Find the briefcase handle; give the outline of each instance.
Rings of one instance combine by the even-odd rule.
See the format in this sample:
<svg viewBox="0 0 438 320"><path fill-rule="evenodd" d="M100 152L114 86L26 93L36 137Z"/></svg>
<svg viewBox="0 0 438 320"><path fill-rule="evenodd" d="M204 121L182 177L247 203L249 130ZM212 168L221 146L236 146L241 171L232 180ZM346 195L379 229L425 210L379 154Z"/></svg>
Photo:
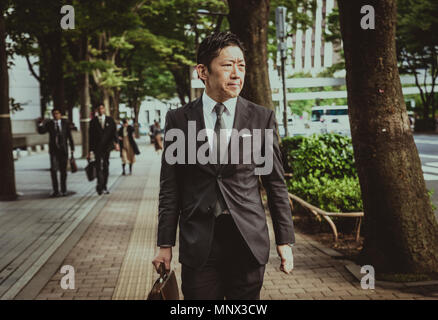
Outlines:
<svg viewBox="0 0 438 320"><path fill-rule="evenodd" d="M164 263L160 263L159 267L158 268L158 272L160 276L160 283L164 282L166 279L168 275L166 272L165 268L165 264Z"/></svg>

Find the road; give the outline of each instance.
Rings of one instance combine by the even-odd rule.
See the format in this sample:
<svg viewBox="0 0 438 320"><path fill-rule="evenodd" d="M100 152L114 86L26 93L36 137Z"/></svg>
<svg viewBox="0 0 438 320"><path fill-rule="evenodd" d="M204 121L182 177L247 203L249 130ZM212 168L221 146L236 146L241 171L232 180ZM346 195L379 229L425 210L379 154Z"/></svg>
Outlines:
<svg viewBox="0 0 438 320"><path fill-rule="evenodd" d="M422 167L426 184L428 190L434 190L434 194L432 196L432 201L437 208L437 210L435 210L435 214L438 220L438 135L430 134L415 134L414 138L420 157L422 163Z"/></svg>

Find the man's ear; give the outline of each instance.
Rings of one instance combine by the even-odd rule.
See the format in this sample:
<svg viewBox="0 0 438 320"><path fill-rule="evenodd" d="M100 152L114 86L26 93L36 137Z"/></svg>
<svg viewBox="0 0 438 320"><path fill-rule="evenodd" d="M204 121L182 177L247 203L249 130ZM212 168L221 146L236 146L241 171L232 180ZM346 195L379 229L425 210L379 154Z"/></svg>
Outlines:
<svg viewBox="0 0 438 320"><path fill-rule="evenodd" d="M207 67L206 66L202 64L198 64L196 67L196 68L198 75L199 79L206 81L208 73Z"/></svg>

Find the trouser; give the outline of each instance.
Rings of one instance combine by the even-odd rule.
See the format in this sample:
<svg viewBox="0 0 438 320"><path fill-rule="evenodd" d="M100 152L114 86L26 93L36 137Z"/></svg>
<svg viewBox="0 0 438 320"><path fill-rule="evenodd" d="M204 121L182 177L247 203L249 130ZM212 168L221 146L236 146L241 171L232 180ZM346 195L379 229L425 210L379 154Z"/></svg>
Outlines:
<svg viewBox="0 0 438 320"><path fill-rule="evenodd" d="M59 192L57 173L59 169L60 172L61 192L65 193L66 191L67 168L68 155L59 151L50 153L51 174L52 186L55 193Z"/></svg>
<svg viewBox="0 0 438 320"><path fill-rule="evenodd" d="M107 188L107 184L109 172L109 160L110 152L104 152L104 153L96 155L96 169L97 181L97 185L96 189L99 191L106 190Z"/></svg>
<svg viewBox="0 0 438 320"><path fill-rule="evenodd" d="M186 300L222 300L225 298L228 300L259 300L264 277L265 265L261 265L257 262L234 222L232 216L228 214L219 216L216 221L211 249L207 262L200 269L194 269L183 264L182 267L182 291Z"/></svg>

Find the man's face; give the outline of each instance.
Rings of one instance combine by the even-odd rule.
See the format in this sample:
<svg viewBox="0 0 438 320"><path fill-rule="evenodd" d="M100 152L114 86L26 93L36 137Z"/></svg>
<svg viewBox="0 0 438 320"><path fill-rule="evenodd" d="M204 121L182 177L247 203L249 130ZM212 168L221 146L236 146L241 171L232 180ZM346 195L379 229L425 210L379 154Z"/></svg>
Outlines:
<svg viewBox="0 0 438 320"><path fill-rule="evenodd" d="M60 112L56 110L56 111L53 112L53 116L55 120L60 120L61 118L61 114Z"/></svg>
<svg viewBox="0 0 438 320"><path fill-rule="evenodd" d="M199 76L205 83L206 89L206 93L217 102L223 102L231 98L237 97L240 93L243 87L245 74L245 62L242 50L236 46L228 46L221 50L218 57L214 58L211 63L209 69L204 65L198 65L197 68Z"/></svg>
<svg viewBox="0 0 438 320"><path fill-rule="evenodd" d="M98 108L98 114L101 115L105 115L105 107L102 105L101 104Z"/></svg>

